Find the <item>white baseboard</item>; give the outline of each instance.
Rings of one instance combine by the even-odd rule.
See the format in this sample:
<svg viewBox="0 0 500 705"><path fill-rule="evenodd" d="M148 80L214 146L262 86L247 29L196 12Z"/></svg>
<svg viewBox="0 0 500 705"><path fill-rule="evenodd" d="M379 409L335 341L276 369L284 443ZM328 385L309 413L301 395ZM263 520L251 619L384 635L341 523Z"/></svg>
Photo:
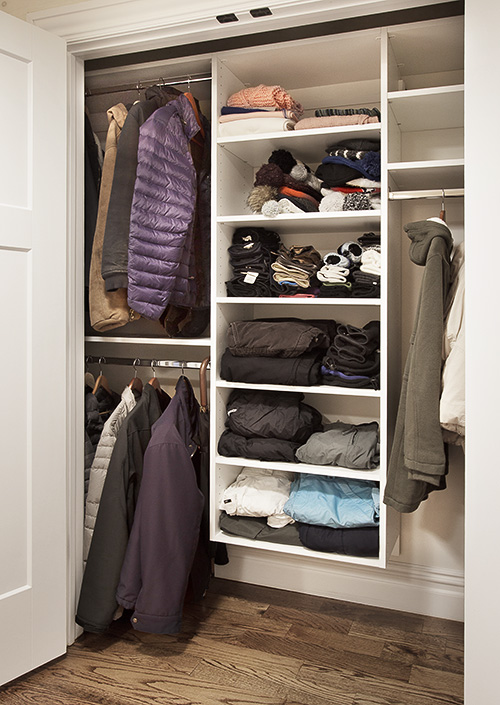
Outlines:
<svg viewBox="0 0 500 705"><path fill-rule="evenodd" d="M463 573L456 571L442 571L435 568L391 561L386 569L364 567L311 559L299 559L268 551L261 551L228 545L230 560L227 566L216 566L216 577L364 604L459 621L463 621L464 591Z"/></svg>

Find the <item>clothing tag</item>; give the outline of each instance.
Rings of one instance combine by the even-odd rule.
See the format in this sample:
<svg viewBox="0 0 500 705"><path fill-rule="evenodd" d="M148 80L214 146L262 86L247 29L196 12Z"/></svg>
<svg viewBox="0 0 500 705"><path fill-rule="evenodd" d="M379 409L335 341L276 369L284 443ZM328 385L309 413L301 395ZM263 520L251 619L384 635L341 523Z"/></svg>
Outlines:
<svg viewBox="0 0 500 705"><path fill-rule="evenodd" d="M245 283L254 284L257 278L259 273L257 272L247 272L247 273L244 278L243 282Z"/></svg>

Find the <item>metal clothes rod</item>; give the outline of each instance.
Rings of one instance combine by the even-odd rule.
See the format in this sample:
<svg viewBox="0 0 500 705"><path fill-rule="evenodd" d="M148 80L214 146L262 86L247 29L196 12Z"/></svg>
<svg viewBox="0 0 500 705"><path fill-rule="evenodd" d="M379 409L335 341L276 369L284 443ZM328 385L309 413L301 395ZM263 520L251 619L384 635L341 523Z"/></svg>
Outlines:
<svg viewBox="0 0 500 705"><path fill-rule="evenodd" d="M200 82L211 81L212 77L208 75L191 77L182 77L166 81L161 77L155 80L151 79L146 81L139 80L134 83L118 85L106 87L99 87L95 89L86 89L86 97L102 95L111 93L122 92L133 90L139 91L155 85L164 86L174 86L187 84L188 85Z"/></svg>
<svg viewBox="0 0 500 705"><path fill-rule="evenodd" d="M464 188L453 188L451 189L443 189L421 190L409 191L389 192L389 200L402 200L425 199L445 198L456 197L464 197Z"/></svg>
<svg viewBox="0 0 500 705"><path fill-rule="evenodd" d="M168 360L147 359L137 358L126 358L102 356L97 357L87 356L85 360L86 364L115 365L124 365L136 368L142 367L149 368L157 368L161 367L168 368L193 369L200 369L204 362L192 361ZM207 369L210 369L210 363L208 363Z"/></svg>

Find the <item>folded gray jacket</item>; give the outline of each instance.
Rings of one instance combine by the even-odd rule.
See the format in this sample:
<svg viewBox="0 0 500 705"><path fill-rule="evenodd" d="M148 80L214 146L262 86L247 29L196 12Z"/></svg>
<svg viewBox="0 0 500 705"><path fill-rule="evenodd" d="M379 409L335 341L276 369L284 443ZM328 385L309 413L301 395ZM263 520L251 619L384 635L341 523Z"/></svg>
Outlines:
<svg viewBox="0 0 500 705"><path fill-rule="evenodd" d="M341 422L336 422L327 426L325 431L313 433L309 438L306 443L297 449L296 456L299 461L310 464L339 466L354 469L372 469L379 466L380 457L378 423L376 421L357 425Z"/></svg>
<svg viewBox="0 0 500 705"><path fill-rule="evenodd" d="M228 329L227 340L228 347L233 356L259 356L287 358L292 357L297 357L305 353L318 348L327 348L329 344L329 339L325 332L310 322L296 319L284 321L237 321L230 324Z"/></svg>

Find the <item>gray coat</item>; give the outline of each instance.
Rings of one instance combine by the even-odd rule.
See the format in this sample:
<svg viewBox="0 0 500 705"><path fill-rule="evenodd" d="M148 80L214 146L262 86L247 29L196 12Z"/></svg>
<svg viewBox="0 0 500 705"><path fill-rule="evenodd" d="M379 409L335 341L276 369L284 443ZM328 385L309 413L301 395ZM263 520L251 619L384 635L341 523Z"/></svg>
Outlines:
<svg viewBox="0 0 500 705"><path fill-rule="evenodd" d="M442 346L444 319L444 306L450 282L450 257L453 241L448 227L441 221L426 220L412 223L404 227L411 241L410 257L413 262L425 268L421 286L418 307L404 373L394 439L389 463L387 484L384 499L385 503L400 512L413 512L431 491L445 488L445 476L447 472L447 461L439 417L441 382Z"/></svg>

